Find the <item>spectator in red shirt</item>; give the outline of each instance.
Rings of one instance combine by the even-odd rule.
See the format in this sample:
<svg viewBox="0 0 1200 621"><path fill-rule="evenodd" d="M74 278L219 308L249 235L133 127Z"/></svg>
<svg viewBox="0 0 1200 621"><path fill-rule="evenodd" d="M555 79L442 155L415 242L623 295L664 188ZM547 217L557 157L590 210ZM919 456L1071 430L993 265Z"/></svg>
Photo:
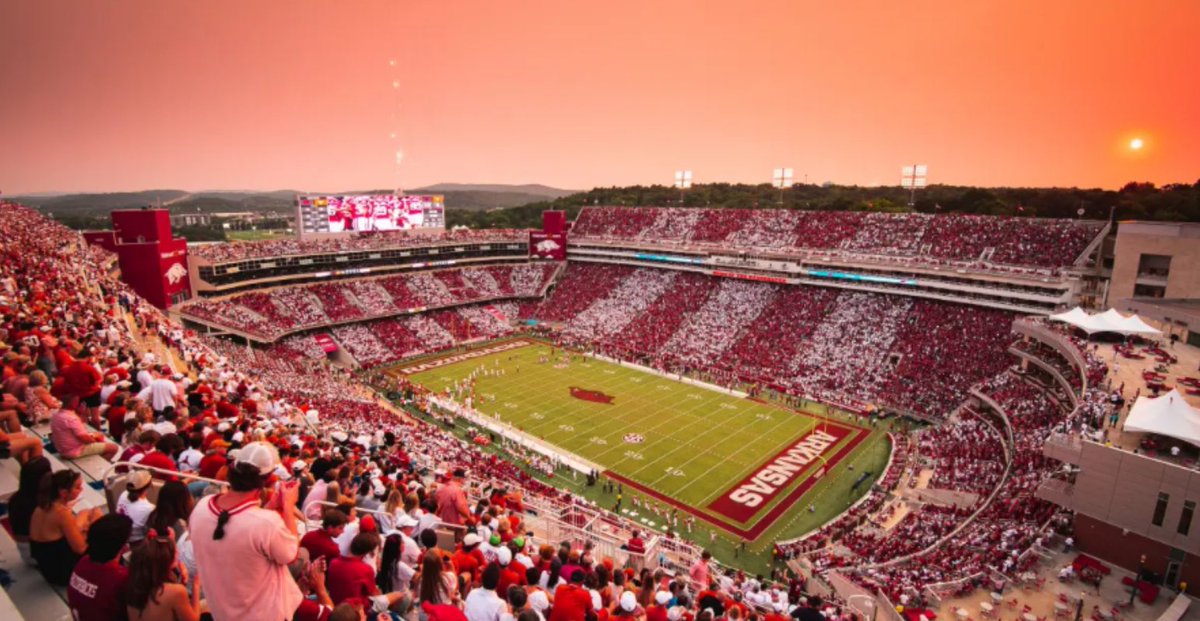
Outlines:
<svg viewBox="0 0 1200 621"><path fill-rule="evenodd" d="M329 508L322 514L322 529L309 531L301 540L300 546L308 551L312 560L323 558L330 563L340 556L339 546L334 539L343 533L349 517L340 510L335 508Z"/></svg>
<svg viewBox="0 0 1200 621"><path fill-rule="evenodd" d="M68 584L67 599L74 621L107 621L122 620L126 618L125 588L129 571L121 565L119 557L131 534L132 524L128 517L115 514L109 514L99 518L89 529L87 534L88 552L77 562Z"/></svg>
<svg viewBox="0 0 1200 621"><path fill-rule="evenodd" d="M577 570L570 577L570 583L558 587L555 592L554 601L548 621L575 621L586 619L593 611L593 602L590 592L583 585L585 573L581 570Z"/></svg>
<svg viewBox="0 0 1200 621"><path fill-rule="evenodd" d="M523 566L518 565L514 568L511 563L513 556L512 551L507 547L502 547L497 550L497 562L500 568L500 580L497 589L497 593L507 593L510 586L525 586L527 581Z"/></svg>
<svg viewBox="0 0 1200 621"><path fill-rule="evenodd" d="M110 397L110 402L109 407L105 413L105 417L108 422L108 429L110 437L119 442L122 440L125 432L125 417L128 411L126 407L126 401L127 393L119 390Z"/></svg>
<svg viewBox="0 0 1200 621"><path fill-rule="evenodd" d="M86 347L81 350L78 358L61 372L64 393L77 396L84 402L88 409L89 415L93 415L100 404L100 393L102 376L92 363L92 355L90 349Z"/></svg>
<svg viewBox="0 0 1200 621"><path fill-rule="evenodd" d="M350 555L336 558L329 565L326 583L330 597L335 605L347 602L359 601L369 605L376 612L384 612L401 602L403 594L398 592L382 593L376 583L376 572L374 567L363 558L374 555L379 549L381 544L380 536L373 532L361 532L352 539L350 547Z"/></svg>
<svg viewBox="0 0 1200 621"><path fill-rule="evenodd" d="M161 436L157 431L151 430L147 430L140 433L137 437L137 443L125 449L120 455L117 460L123 462L139 463L149 451L153 451ZM118 469L118 472L123 472L127 470L123 467Z"/></svg>
<svg viewBox="0 0 1200 621"><path fill-rule="evenodd" d="M638 531L633 531L631 538L626 542L625 549L633 553L644 554L645 550L645 545L643 540L642 540Z"/></svg>
<svg viewBox="0 0 1200 621"><path fill-rule="evenodd" d="M481 539L476 533L468 533L452 557L455 573L467 584L477 584L480 572L486 564L486 560L479 549Z"/></svg>
<svg viewBox="0 0 1200 621"><path fill-rule="evenodd" d="M225 467L227 463L226 452L229 446L228 443L222 440L218 440L211 445L206 454L201 460L198 472L199 476L206 478L216 478L217 474Z"/></svg>
<svg viewBox="0 0 1200 621"><path fill-rule="evenodd" d="M156 468L172 472L179 472L172 455L182 450L183 444L182 440L177 434L165 434L157 442L154 450L144 453L139 463L144 466ZM153 476L159 480L173 480L177 478L154 471Z"/></svg>

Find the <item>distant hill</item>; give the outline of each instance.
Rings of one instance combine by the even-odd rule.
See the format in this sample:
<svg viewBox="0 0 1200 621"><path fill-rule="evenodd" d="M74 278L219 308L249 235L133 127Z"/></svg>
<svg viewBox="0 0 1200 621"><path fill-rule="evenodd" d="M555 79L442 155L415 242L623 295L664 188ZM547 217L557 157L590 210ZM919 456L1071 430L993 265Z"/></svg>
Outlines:
<svg viewBox="0 0 1200 621"><path fill-rule="evenodd" d="M577 190L566 190L538 184L507 185L503 184L472 184L450 183L441 183L410 190L411 193L479 192L507 193L536 195L545 198L558 198L577 193Z"/></svg>
<svg viewBox="0 0 1200 621"><path fill-rule="evenodd" d="M180 190L165 189L132 192L59 194L44 193L14 196L13 200L57 215L72 216L100 216L116 209L131 209L161 204L175 213L254 211L261 213L288 214L292 212L297 190L255 191L229 190L210 190L191 192ZM568 196L576 192L535 184L517 185L445 183L406 191L411 194L441 194L445 196L447 207L451 209L484 210L509 208ZM390 189L345 191L337 193L390 193Z"/></svg>
<svg viewBox="0 0 1200 621"><path fill-rule="evenodd" d="M11 197L15 201L52 213L68 215L85 215L97 212L105 212L117 209L130 209L155 204L160 200L165 203L188 195L186 191L167 189L130 192L66 194L58 195L28 195Z"/></svg>

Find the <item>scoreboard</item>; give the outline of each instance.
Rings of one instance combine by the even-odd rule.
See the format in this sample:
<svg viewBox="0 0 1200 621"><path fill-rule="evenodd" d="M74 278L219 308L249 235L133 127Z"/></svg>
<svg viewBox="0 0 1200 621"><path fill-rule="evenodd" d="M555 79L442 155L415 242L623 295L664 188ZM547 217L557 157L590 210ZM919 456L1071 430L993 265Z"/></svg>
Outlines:
<svg viewBox="0 0 1200 621"><path fill-rule="evenodd" d="M372 194L368 195L301 195L297 197L297 219L300 236L358 233L382 231L418 230L445 230L444 196L438 195L412 195Z"/></svg>

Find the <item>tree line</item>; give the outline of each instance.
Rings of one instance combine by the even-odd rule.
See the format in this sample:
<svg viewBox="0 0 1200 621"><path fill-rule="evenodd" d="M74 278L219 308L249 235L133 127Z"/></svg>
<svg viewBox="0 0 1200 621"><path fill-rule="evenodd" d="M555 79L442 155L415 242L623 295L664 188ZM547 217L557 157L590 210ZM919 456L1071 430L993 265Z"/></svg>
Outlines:
<svg viewBox="0 0 1200 621"><path fill-rule="evenodd" d="M597 188L557 199L532 203L523 206L485 211L447 210L447 226L467 226L471 228L533 228L541 225L541 212L548 209L564 209L572 220L583 206L606 205L747 209L768 208L844 211L959 213L1004 216L1132 220L1200 221L1200 180L1193 184L1168 184L1160 187L1150 183L1131 182L1118 190L1071 188L986 188L962 186L934 185L918 191L911 207L909 191L899 187L872 187L836 185L796 184L782 191L768 184L738 184L720 183L697 185L685 191L662 185Z"/></svg>

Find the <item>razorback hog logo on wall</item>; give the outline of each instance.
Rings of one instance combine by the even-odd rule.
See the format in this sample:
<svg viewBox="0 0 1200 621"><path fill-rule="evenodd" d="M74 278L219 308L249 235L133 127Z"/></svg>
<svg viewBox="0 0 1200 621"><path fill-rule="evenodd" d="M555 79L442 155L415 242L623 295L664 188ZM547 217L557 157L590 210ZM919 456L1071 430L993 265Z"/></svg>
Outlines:
<svg viewBox="0 0 1200 621"><path fill-rule="evenodd" d="M561 261L566 259L566 235L562 233L549 233L538 231L530 231L529 250L531 258Z"/></svg>
<svg viewBox="0 0 1200 621"><path fill-rule="evenodd" d="M171 286L177 284L187 275L187 269L181 264L183 263L176 262L166 271L164 275Z"/></svg>
<svg viewBox="0 0 1200 621"><path fill-rule="evenodd" d="M753 515L759 507L768 503L773 499L814 462L852 431L847 428L836 426L828 426L824 429L815 429L801 438L741 482L725 495L711 504L709 508L721 514L739 521L744 521Z"/></svg>
<svg viewBox="0 0 1200 621"><path fill-rule="evenodd" d="M571 396L577 399L599 403L607 404L611 404L615 398L600 391L594 391L572 386L569 388Z"/></svg>

